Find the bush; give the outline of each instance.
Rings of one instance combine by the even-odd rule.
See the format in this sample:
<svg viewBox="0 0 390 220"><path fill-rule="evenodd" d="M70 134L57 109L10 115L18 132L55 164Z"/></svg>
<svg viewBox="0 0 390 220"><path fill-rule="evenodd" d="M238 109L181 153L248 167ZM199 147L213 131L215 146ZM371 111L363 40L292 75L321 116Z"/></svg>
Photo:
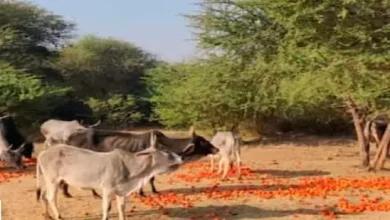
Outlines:
<svg viewBox="0 0 390 220"><path fill-rule="evenodd" d="M103 118L106 125L113 125L122 127L133 126L142 119L143 115L137 111L136 101L134 97L130 95L122 95L114 94L109 96L109 97L105 99L89 98L87 102L88 104L94 112L94 117L99 118Z"/></svg>

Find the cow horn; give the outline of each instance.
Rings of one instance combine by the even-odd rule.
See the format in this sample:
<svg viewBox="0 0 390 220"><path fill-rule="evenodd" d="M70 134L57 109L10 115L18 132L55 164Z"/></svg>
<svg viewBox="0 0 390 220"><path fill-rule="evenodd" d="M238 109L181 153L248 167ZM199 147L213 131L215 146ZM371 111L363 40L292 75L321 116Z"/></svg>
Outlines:
<svg viewBox="0 0 390 220"><path fill-rule="evenodd" d="M96 123L88 126L90 128L96 127L97 126L101 124L101 120L99 119Z"/></svg>
<svg viewBox="0 0 390 220"><path fill-rule="evenodd" d="M157 138L154 132L152 132L150 138L150 147L154 149L156 148L156 143L157 145L156 141L157 143Z"/></svg>
<svg viewBox="0 0 390 220"><path fill-rule="evenodd" d="M195 130L193 124L190 128L189 133L191 136L195 136Z"/></svg>
<svg viewBox="0 0 390 220"><path fill-rule="evenodd" d="M12 144L8 146L7 151L10 151L12 149L13 145Z"/></svg>
<svg viewBox="0 0 390 220"><path fill-rule="evenodd" d="M184 153L188 151L191 152L194 150L195 145L192 143L189 144L184 148L182 152ZM190 151L188 150L191 149Z"/></svg>
<svg viewBox="0 0 390 220"><path fill-rule="evenodd" d="M13 152L20 153L24 148L26 143L25 142L21 145L20 146L20 147Z"/></svg>
<svg viewBox="0 0 390 220"><path fill-rule="evenodd" d="M150 147L142 151L135 153L136 156L151 155L151 153L155 152L156 150L156 137L154 133L152 131L150 139Z"/></svg>

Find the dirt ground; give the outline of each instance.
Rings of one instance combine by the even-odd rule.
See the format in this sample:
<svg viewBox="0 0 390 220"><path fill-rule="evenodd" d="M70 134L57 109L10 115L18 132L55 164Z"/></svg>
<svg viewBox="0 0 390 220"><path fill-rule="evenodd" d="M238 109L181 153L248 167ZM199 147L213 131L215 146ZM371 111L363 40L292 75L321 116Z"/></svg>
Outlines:
<svg viewBox="0 0 390 220"><path fill-rule="evenodd" d="M229 180L224 182L219 181L216 176L208 171L208 164L199 162L195 164L186 166L174 173L156 177L156 187L161 192L161 196L151 195L149 184L144 187L148 199L141 199L135 195L129 196L126 203L127 219L153 220L162 219L315 219L327 219L331 217L328 212L334 213L337 219L390 219L390 212L379 212L375 211L353 212L343 211L340 204L340 198L347 199L350 203L358 204L361 197L373 198L377 196L381 202L390 200L390 181L385 180L378 185L361 184L353 189L345 189L344 179L357 178L357 180L345 183L352 187L360 181L373 179L379 177L390 177L390 171L382 171L375 173L369 173L357 167L359 160L358 150L353 140L348 139L294 138L287 141L264 141L254 144L247 144L242 146L243 174L243 180L237 180L235 174L230 175ZM29 175L11 179L7 182L0 183L0 198L2 202L2 207L3 220L34 220L45 219L42 215L44 211L43 202L36 202L35 193L36 182L35 175L35 166L28 167ZM58 198L58 205L64 219L83 220L101 219L101 200L93 198L90 191L70 188L70 193L75 197L66 199L60 192ZM117 219L115 200L113 201L109 219ZM338 181L338 185L325 191L321 195L323 189L335 183L330 181ZM302 184L305 178L314 180L313 184ZM0 168L0 172L10 172L8 168ZM329 181L321 184L314 181ZM382 210L390 210L384 205ZM206 157L204 161L208 162Z"/></svg>

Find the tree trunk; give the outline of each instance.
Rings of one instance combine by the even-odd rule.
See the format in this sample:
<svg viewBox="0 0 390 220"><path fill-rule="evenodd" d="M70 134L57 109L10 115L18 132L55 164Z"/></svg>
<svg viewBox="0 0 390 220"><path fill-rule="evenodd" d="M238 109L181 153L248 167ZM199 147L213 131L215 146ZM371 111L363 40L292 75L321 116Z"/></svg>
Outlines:
<svg viewBox="0 0 390 220"><path fill-rule="evenodd" d="M390 135L390 124L388 124L384 134L381 140L378 151L377 152L374 159L373 167L375 170L379 170L383 168L384 166L385 161L388 154L389 149Z"/></svg>
<svg viewBox="0 0 390 220"><path fill-rule="evenodd" d="M348 109L352 116L355 130L357 137L358 144L360 152L361 164L362 167L368 167L370 162L369 155L369 144L367 140L365 140L363 132L363 119L359 114L355 105L351 100L349 100L345 102L345 103Z"/></svg>

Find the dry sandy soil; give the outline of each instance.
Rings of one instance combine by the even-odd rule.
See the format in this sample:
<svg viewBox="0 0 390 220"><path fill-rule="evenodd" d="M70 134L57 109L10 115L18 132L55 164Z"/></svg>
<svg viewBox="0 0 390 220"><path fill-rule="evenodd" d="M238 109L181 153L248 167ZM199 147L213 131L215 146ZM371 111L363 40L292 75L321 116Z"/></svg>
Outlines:
<svg viewBox="0 0 390 220"><path fill-rule="evenodd" d="M357 167L359 161L358 150L352 139L329 139L310 137L276 141L263 141L242 146L242 159L245 166L243 180L239 181L234 174L225 182L220 181L207 171L207 165L198 164L199 168L194 165L184 167L174 173L157 177L156 186L161 193L160 197L150 194L150 186L146 185L144 189L149 199L140 200L136 195L129 196L126 207L128 219L153 220L164 219L328 219L324 214L324 209L336 214L337 219L390 219L390 212L367 211L359 213L349 213L344 211L338 206L340 198L346 198L350 203L357 204L364 193L370 198L381 196L380 202L390 201L389 186L385 186L382 190L366 187L351 189L338 189L326 191L326 195L315 195L315 191L321 191L322 186L327 186L328 182L322 185L302 185L303 179L308 178L319 179L333 177L335 181L344 178L373 179L377 177L388 177L390 172L384 171L373 173L369 173ZM35 196L35 166L30 166L28 175L16 178L0 183L0 197L3 208L3 220L34 220L44 219L43 215L44 209L42 202L37 202ZM60 192L58 198L58 205L64 219L80 220L85 219L101 219L101 201L93 198L90 191L70 188L70 192L75 198L65 198ZM117 213L115 201L113 201L109 219L117 219ZM303 197L299 197L300 193L294 193L294 189L299 189L303 192L309 192L311 187L314 194L308 197L301 193ZM6 168L0 168L0 172L11 172ZM157 207L153 206L153 200L158 203ZM191 177L198 177L198 180L191 180Z"/></svg>

